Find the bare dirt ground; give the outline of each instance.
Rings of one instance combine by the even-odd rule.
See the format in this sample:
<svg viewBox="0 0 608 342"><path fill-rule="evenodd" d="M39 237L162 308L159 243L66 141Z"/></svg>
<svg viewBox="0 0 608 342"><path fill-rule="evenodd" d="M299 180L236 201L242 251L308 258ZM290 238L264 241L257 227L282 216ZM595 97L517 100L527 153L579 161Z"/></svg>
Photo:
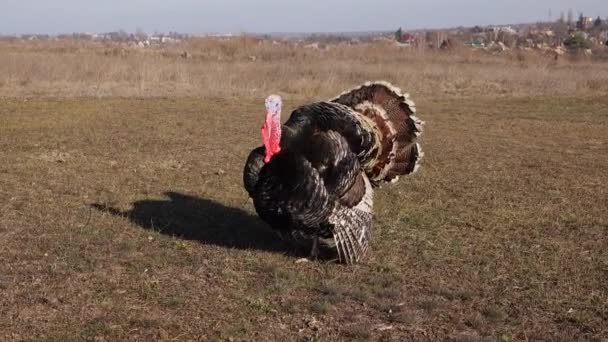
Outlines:
<svg viewBox="0 0 608 342"><path fill-rule="evenodd" d="M608 98L597 94L569 96L551 94L510 96L479 92L479 96L434 95L424 87L421 96L415 97L421 118L427 122L422 144L426 157L418 175L377 191L373 251L364 263L352 267L314 262L296 263L298 256L281 244L258 218L241 185L242 166L249 151L260 143L259 130L264 115L263 96L145 97L65 97L15 96L0 101L0 340L95 341L138 340L444 340L470 341L571 340L607 341L608 326ZM285 94L286 113L296 105L336 94L323 88L313 97Z"/></svg>

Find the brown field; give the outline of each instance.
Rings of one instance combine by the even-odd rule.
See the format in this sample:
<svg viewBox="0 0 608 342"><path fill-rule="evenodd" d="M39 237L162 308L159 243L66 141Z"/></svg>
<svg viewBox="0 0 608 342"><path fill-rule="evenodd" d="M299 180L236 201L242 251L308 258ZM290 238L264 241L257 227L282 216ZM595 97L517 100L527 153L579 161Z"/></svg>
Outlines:
<svg viewBox="0 0 608 342"><path fill-rule="evenodd" d="M165 49L139 50L79 43L0 43L0 340L95 341L138 340L402 340L511 341L564 340L607 341L608 330L608 64L585 60L557 60L530 52L495 56L469 50L446 53L402 50L384 45L342 46L320 51L242 39L230 42L200 41ZM296 263L298 256L279 243L255 214L241 183L242 166L249 151L260 143L259 128L264 115L263 96L274 91L284 96L287 111L304 102L324 99L366 80L385 79L412 93L421 118L427 122L422 144L426 157L418 175L377 191L374 249L364 263L351 267L320 262ZM183 49L193 57L178 57Z"/></svg>

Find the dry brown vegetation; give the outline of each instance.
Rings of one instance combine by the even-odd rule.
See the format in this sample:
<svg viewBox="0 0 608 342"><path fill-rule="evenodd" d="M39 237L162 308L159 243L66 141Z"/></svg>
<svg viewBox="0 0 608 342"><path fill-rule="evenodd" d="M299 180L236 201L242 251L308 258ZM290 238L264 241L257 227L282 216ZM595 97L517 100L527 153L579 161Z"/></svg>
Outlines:
<svg viewBox="0 0 608 342"><path fill-rule="evenodd" d="M288 95L309 99L336 92L365 80L387 79L416 94L417 98L498 96L502 97L543 95L578 96L602 95L608 92L608 64L586 60L571 63L565 58L556 62L550 55L521 51L493 57L482 51L465 50L446 52L403 49L386 43L332 46L328 51L308 49L292 44L275 45L270 41L259 41L246 37L228 41L203 39L164 48L140 49L82 42L54 42L0 43L0 95L5 96L50 96L137 97L166 96L227 97L231 96L262 97L271 92L279 90ZM190 58L179 58L185 50Z"/></svg>
<svg viewBox="0 0 608 342"><path fill-rule="evenodd" d="M608 65L585 61L574 63L530 55L495 57L464 51L447 54L398 50L388 46L346 46L320 51L242 40L235 42L204 41L163 50L122 50L112 47L65 44L0 44L0 213L0 340L400 340L514 340L605 340L608 335L608 101ZM427 125L422 145L427 155L419 174L378 191L373 252L364 263L351 267L321 263L295 263L297 256L280 244L257 217L241 185L241 170L248 151L259 143L259 129L263 115L263 95L277 91L285 96L287 110L306 101L326 98L367 79L386 79L411 92ZM192 58L178 57L186 47Z"/></svg>

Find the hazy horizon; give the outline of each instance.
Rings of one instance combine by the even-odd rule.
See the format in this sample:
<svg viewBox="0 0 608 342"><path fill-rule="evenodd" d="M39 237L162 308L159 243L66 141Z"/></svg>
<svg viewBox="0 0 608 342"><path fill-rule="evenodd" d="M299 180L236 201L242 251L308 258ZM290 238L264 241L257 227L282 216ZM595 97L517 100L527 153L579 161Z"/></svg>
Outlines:
<svg viewBox="0 0 608 342"><path fill-rule="evenodd" d="M608 1L604 0L539 0L534 2L519 0L514 0L503 3L490 3L480 0L470 0L454 2L446 0L429 0L423 3L410 4L386 0L378 0L373 3L359 0L315 0L292 2L273 0L262 0L254 3L243 0L210 1L180 0L169 2L158 0L135 0L127 1L111 0L88 3L75 0L56 0L51 3L42 3L32 0L4 0L4 4L0 5L0 34L99 32L117 31L121 29L132 32L139 28L149 33L154 32L208 33L249 32L261 33L284 32L339 32L393 30L399 27L408 30L432 28L499 24L509 24L545 21L549 19L556 20L562 12L567 13L571 8L576 19L581 12L590 16L608 17Z"/></svg>

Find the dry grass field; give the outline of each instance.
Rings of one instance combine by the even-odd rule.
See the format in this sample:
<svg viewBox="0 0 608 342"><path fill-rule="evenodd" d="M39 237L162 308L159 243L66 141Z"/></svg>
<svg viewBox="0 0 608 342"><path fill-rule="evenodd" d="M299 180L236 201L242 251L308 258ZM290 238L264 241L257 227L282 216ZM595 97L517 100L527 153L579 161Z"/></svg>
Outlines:
<svg viewBox="0 0 608 342"><path fill-rule="evenodd" d="M404 50L384 45L342 46L320 51L243 39L231 42L199 41L166 49L136 50L76 43L0 43L0 340L60 341L173 340L263 341L267 340L520 341L607 341L608 333L608 64L591 61L555 60L531 53L493 56L471 51L441 53ZM426 127L422 144L426 157L418 175L377 191L374 248L364 263L351 267L320 262L295 263L299 256L281 244L258 218L242 187L241 174L246 154L260 143L259 130L264 114L263 97L271 91L284 95L286 113L299 104L330 97L361 82L383 78L411 92ZM178 57L183 49L193 57Z"/></svg>

